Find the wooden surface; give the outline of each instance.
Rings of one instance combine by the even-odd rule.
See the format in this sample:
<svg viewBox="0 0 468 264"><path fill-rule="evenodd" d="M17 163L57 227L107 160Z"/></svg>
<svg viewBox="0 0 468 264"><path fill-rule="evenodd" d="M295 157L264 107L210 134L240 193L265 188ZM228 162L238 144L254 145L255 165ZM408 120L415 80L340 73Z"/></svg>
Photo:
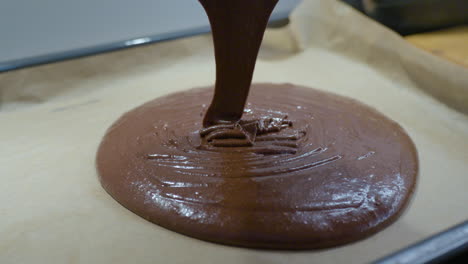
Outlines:
<svg viewBox="0 0 468 264"><path fill-rule="evenodd" d="M414 45L440 57L462 65L468 68L468 25L434 32L411 35L406 37L407 40Z"/></svg>

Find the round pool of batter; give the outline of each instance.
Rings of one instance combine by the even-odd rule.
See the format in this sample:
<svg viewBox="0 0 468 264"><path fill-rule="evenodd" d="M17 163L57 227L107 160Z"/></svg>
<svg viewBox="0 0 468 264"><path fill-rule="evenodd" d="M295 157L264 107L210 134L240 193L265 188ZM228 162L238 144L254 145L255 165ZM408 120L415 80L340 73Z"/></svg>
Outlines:
<svg viewBox="0 0 468 264"><path fill-rule="evenodd" d="M98 150L97 167L102 186L118 202L136 214L158 225L195 238L225 244L259 248L290 249L308 249L330 247L358 240L375 233L394 222L407 205L415 186L418 169L417 153L413 142L399 125L373 109L355 100L305 87L288 84L253 84L242 120L263 120L265 124L278 123L281 129L259 133L251 132L247 144L224 144L230 140L246 142L241 136L230 138L213 135L208 140L206 135L213 131L202 127L202 119L213 93L213 87L199 88L173 94L153 100L125 114L108 129Z"/></svg>

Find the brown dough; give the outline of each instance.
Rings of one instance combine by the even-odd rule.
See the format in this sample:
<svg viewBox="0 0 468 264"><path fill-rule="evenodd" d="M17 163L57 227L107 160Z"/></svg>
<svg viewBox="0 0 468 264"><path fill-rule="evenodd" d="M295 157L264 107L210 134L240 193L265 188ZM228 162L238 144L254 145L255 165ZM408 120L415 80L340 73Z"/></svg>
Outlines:
<svg viewBox="0 0 468 264"><path fill-rule="evenodd" d="M327 247L354 241L375 233L394 221L406 206L414 189L418 168L417 153L412 141L400 126L376 111L354 100L308 88L287 84L257 84L252 86L243 119L258 120L271 117L281 119L287 116L293 125L279 131L257 136L252 145L228 147L208 145L198 132L203 128L202 117L212 96L213 88L196 89L171 95L151 101L123 115L107 132L100 146L97 157L97 166L102 184L108 193L124 206L144 218L169 229L197 238L226 244L264 248L298 249ZM273 151L279 148L293 151Z"/></svg>

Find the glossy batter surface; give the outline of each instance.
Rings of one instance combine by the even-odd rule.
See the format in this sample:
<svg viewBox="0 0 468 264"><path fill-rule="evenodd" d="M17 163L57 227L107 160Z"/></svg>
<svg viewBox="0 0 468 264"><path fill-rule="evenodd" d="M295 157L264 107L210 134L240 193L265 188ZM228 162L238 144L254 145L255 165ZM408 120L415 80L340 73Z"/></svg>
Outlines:
<svg viewBox="0 0 468 264"><path fill-rule="evenodd" d="M411 140L400 126L374 110L354 100L308 88L286 84L254 84L251 89L242 120L262 120L267 124L280 124L279 128L263 133L248 133L249 143L243 146L223 144L236 137L205 138L211 132L203 128L202 119L213 92L212 87L186 91L153 100L123 115L107 132L98 150L97 165L102 185L108 193L124 206L147 220L177 232L205 240L234 245L265 248L299 249L328 247L354 241L375 233L394 221L406 206L415 186L418 164L416 150Z"/></svg>

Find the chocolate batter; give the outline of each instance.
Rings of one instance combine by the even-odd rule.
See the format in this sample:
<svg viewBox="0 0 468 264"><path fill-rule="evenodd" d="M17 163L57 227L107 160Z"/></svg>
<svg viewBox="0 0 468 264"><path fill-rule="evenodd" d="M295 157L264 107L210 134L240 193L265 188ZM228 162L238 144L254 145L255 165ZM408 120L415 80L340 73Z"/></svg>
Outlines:
<svg viewBox="0 0 468 264"><path fill-rule="evenodd" d="M156 99L124 115L108 131L99 149L97 163L102 185L118 201L127 208L146 219L169 229L201 239L234 245L269 248L321 248L341 244L359 239L376 232L393 222L407 204L414 187L418 168L416 150L410 139L399 125L372 109L353 100L308 88L291 85L255 84L252 88L244 114L244 120L257 120L267 116L281 121L287 115L294 125L274 133L259 135L252 146L233 147L204 145L205 138L200 137L201 118L212 93L212 88L196 89Z"/></svg>
<svg viewBox="0 0 468 264"><path fill-rule="evenodd" d="M108 193L125 207L148 220L167 228L197 238L226 244L262 248L297 249L329 247L361 239L378 231L393 222L407 205L415 186L418 164L416 150L411 140L400 126L374 110L351 99L290 84L255 84L249 92L255 60L267 20L277 0L200 0L209 15L213 29L217 67L217 77L214 96L212 87L195 89L153 100L123 115L107 132L98 150L97 167L102 185ZM206 107L212 96L211 106Z"/></svg>
<svg viewBox="0 0 468 264"><path fill-rule="evenodd" d="M210 21L213 37L215 49L216 67L216 74L215 95L211 104L205 115L203 123L205 127L217 124L221 121L228 122L238 121L242 116L245 103L248 95L257 56L268 20L278 0L227 0L223 1L215 0L199 0L205 9Z"/></svg>

